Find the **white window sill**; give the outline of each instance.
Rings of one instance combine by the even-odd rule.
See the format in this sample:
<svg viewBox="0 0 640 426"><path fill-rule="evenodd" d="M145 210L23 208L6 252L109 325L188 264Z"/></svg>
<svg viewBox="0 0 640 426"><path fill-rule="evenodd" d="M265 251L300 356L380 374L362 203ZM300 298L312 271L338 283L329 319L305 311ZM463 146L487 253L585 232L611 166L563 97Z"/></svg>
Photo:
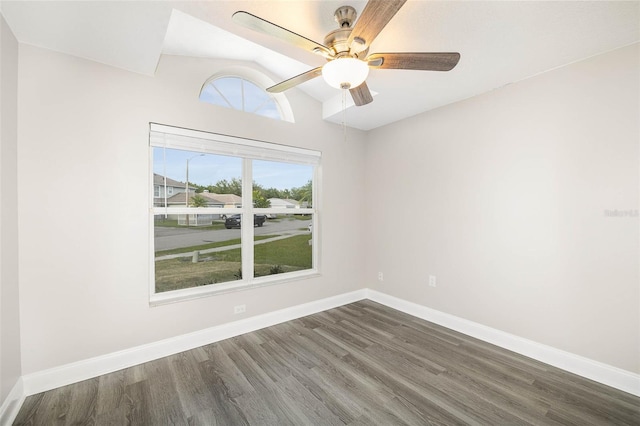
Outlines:
<svg viewBox="0 0 640 426"><path fill-rule="evenodd" d="M151 295L149 304L151 307L200 298L261 287L275 285L289 282L318 277L321 275L317 270L304 270L306 271L293 272L285 274L280 274L276 277L272 275L268 276L255 278L250 281L235 281L224 283L164 292Z"/></svg>

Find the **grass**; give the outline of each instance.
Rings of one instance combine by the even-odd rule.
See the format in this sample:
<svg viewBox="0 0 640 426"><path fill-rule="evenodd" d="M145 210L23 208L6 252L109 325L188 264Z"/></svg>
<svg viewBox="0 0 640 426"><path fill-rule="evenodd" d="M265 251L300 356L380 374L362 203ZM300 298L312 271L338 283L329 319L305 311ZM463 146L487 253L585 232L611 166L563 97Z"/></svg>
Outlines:
<svg viewBox="0 0 640 426"><path fill-rule="evenodd" d="M280 265L284 267L297 267L300 269L310 269L312 266L312 248L309 244L310 235L299 235L269 243L254 246L254 260L256 264Z"/></svg>
<svg viewBox="0 0 640 426"><path fill-rule="evenodd" d="M237 280L238 271L241 267L241 249L233 249L201 257L203 261L193 264L190 257L159 261L155 262L156 276L156 292L161 292ZM310 235L300 235L254 246L254 255L255 259L254 270L255 277L269 275L274 270L279 269L285 273L300 270L310 269L312 265L312 249L308 242Z"/></svg>

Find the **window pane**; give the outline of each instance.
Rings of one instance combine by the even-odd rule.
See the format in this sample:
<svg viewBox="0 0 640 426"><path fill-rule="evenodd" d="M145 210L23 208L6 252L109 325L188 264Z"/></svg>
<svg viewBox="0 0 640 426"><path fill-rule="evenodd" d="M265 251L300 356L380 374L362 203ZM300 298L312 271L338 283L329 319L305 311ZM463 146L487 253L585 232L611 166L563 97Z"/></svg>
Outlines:
<svg viewBox="0 0 640 426"><path fill-rule="evenodd" d="M154 207L164 207L166 202L167 207L241 207L241 192L242 160L236 157L208 154L174 149L153 147L154 195ZM189 200L184 196L188 188ZM189 179L189 185L186 184L187 174ZM165 195L165 179L166 175L166 198Z"/></svg>
<svg viewBox="0 0 640 426"><path fill-rule="evenodd" d="M242 79L233 77L216 79L212 84L214 84L218 90L224 97L231 107L238 110L243 110L243 98Z"/></svg>
<svg viewBox="0 0 640 426"><path fill-rule="evenodd" d="M254 271L256 277L304 270L313 268L311 222L312 224L313 215L293 215L281 215L276 219L269 219L262 228L255 228L254 255Z"/></svg>
<svg viewBox="0 0 640 426"><path fill-rule="evenodd" d="M256 228L256 236L261 236L264 240L256 240L254 244L254 268L256 276L263 276L309 269L313 269L310 225L312 221L312 215L304 215L296 213L300 208L310 207L312 202L312 188L313 166L258 160L252 161L254 181L253 202L255 207L285 209L290 210L292 214L269 214L270 219L265 223L264 228Z"/></svg>
<svg viewBox="0 0 640 426"><path fill-rule="evenodd" d="M254 207L289 208L304 208L312 206L312 190L313 166L258 160L253 160L254 189L253 196ZM268 201L268 206L263 200Z"/></svg>
<svg viewBox="0 0 640 426"><path fill-rule="evenodd" d="M244 80L245 111L254 113L271 100L271 96L264 90L258 87L252 83L248 81Z"/></svg>
<svg viewBox="0 0 640 426"><path fill-rule="evenodd" d="M221 93L219 93L214 84L210 83L205 86L201 92L199 99L201 101L221 106L228 108L232 108L232 106L225 98Z"/></svg>
<svg viewBox="0 0 640 426"><path fill-rule="evenodd" d="M187 215L167 214L154 216L155 278L155 293L221 283L242 279L241 266L241 234L239 225L226 220L221 215L211 214L189 214L189 227L185 226Z"/></svg>
<svg viewBox="0 0 640 426"><path fill-rule="evenodd" d="M154 218L155 284L157 293L167 291L219 283L241 279L240 229L231 224L227 228L224 216L217 214L195 214L171 213L172 209L192 207L234 208L241 207L241 188L242 162L240 158L173 149L153 147L154 191L154 207L167 207L166 214L156 214Z"/></svg>

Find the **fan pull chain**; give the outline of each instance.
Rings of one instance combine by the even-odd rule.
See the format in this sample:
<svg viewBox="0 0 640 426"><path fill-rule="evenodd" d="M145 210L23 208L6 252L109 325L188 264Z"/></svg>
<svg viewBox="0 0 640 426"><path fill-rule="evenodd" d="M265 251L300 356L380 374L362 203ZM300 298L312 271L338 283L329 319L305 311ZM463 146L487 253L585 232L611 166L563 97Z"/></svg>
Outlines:
<svg viewBox="0 0 640 426"><path fill-rule="evenodd" d="M347 120L346 101L346 97L347 89L343 89L342 92L342 103L343 117L342 121L343 133L343 140L346 144L347 138Z"/></svg>

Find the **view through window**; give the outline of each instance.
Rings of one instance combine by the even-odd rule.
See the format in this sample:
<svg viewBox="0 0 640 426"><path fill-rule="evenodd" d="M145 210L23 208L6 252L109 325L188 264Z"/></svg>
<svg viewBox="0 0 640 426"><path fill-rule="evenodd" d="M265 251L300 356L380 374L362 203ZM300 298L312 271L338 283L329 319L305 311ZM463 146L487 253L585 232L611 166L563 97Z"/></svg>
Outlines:
<svg viewBox="0 0 640 426"><path fill-rule="evenodd" d="M210 80L204 85L200 94L200 100L208 103L280 120L282 117L278 104L270 94L255 84L241 77L233 77L225 76Z"/></svg>
<svg viewBox="0 0 640 426"><path fill-rule="evenodd" d="M320 162L320 152L152 124L150 135L153 181L152 221L153 233L153 268L152 300L161 301L277 281L318 272L317 243L313 237L318 214L314 196L318 185L317 172Z"/></svg>

